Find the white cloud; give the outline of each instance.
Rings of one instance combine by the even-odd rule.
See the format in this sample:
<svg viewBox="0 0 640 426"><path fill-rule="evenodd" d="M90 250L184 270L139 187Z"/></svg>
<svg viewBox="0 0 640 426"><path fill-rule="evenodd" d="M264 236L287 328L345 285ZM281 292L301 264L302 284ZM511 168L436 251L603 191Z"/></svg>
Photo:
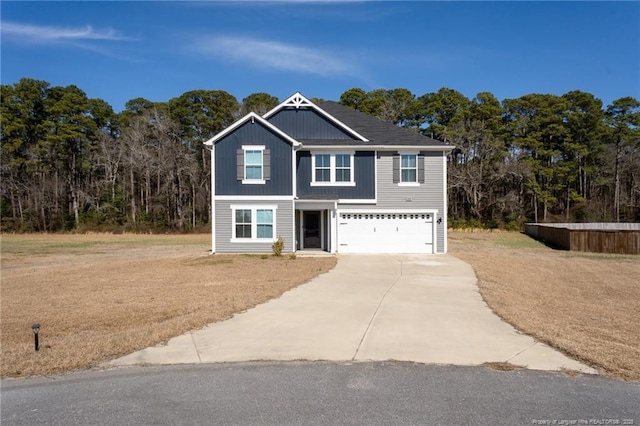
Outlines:
<svg viewBox="0 0 640 426"><path fill-rule="evenodd" d="M41 42L52 42L90 40L99 40L118 41L129 40L129 38L123 36L111 28L104 30L95 30L92 26L88 25L77 28L46 26L41 26L10 22L1 22L0 27L3 36L14 36L21 37L24 41Z"/></svg>
<svg viewBox="0 0 640 426"><path fill-rule="evenodd" d="M272 41L240 37L220 37L204 38L196 47L199 52L252 65L261 68L267 68L300 72L321 75L356 75L356 68L348 62L342 60L330 52L318 49Z"/></svg>

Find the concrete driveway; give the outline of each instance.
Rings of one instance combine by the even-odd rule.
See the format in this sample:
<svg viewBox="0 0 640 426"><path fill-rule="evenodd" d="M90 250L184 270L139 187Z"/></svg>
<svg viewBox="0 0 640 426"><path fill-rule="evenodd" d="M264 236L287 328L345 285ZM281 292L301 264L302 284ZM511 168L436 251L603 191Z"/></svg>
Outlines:
<svg viewBox="0 0 640 426"><path fill-rule="evenodd" d="M108 365L203 363L263 360L323 360L346 361L398 360L426 363L477 365L487 362L507 362L532 369L551 370L569 369L595 373L592 369L519 332L496 316L486 305L479 294L473 269L467 264L450 255L340 255L337 266L329 272L284 294L280 297L226 320L172 339L166 345L149 348L112 361Z"/></svg>

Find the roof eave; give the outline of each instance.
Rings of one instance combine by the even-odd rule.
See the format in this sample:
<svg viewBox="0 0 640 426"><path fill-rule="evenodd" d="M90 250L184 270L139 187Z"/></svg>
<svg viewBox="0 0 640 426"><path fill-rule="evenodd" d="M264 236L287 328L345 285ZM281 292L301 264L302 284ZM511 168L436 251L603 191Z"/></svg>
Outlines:
<svg viewBox="0 0 640 426"><path fill-rule="evenodd" d="M402 149L407 150L433 151L451 151L456 147L452 145L434 146L412 145L369 145L365 144L337 145L305 145L303 144L301 148L317 149L317 148L329 150L350 149L369 149L393 151L402 150Z"/></svg>

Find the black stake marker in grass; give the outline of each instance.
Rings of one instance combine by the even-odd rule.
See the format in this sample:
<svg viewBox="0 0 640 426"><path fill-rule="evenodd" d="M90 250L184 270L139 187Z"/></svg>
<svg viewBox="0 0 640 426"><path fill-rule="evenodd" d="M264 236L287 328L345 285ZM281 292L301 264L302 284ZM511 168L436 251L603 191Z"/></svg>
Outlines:
<svg viewBox="0 0 640 426"><path fill-rule="evenodd" d="M39 323L34 323L31 327L33 331L34 335L34 341L35 351L38 351L39 349L39 336L38 336L40 325Z"/></svg>

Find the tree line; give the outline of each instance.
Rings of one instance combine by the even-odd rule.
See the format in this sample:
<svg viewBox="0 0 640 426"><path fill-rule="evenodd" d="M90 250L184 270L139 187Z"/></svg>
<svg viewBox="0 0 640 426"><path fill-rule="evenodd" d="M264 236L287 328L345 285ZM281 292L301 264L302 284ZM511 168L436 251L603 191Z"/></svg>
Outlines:
<svg viewBox="0 0 640 426"><path fill-rule="evenodd" d="M202 143L251 110L263 114L280 103L277 98L266 93L255 93L240 101L223 90L192 90L163 103L135 97L117 114L105 100L89 98L78 86L61 87L25 77L15 84L0 86L1 191L0 196L0 225L3 232L111 231L152 232L205 230L209 225L211 199L209 154ZM588 221L640 221L640 102L630 97L620 98L604 109L601 101L588 93L573 91L561 96L536 94L500 101L486 91L471 99L448 87L418 97L406 89L364 91L355 87L341 94L340 103L395 124L455 145L449 159L449 214L454 225L519 227L525 221L563 220Z"/></svg>

